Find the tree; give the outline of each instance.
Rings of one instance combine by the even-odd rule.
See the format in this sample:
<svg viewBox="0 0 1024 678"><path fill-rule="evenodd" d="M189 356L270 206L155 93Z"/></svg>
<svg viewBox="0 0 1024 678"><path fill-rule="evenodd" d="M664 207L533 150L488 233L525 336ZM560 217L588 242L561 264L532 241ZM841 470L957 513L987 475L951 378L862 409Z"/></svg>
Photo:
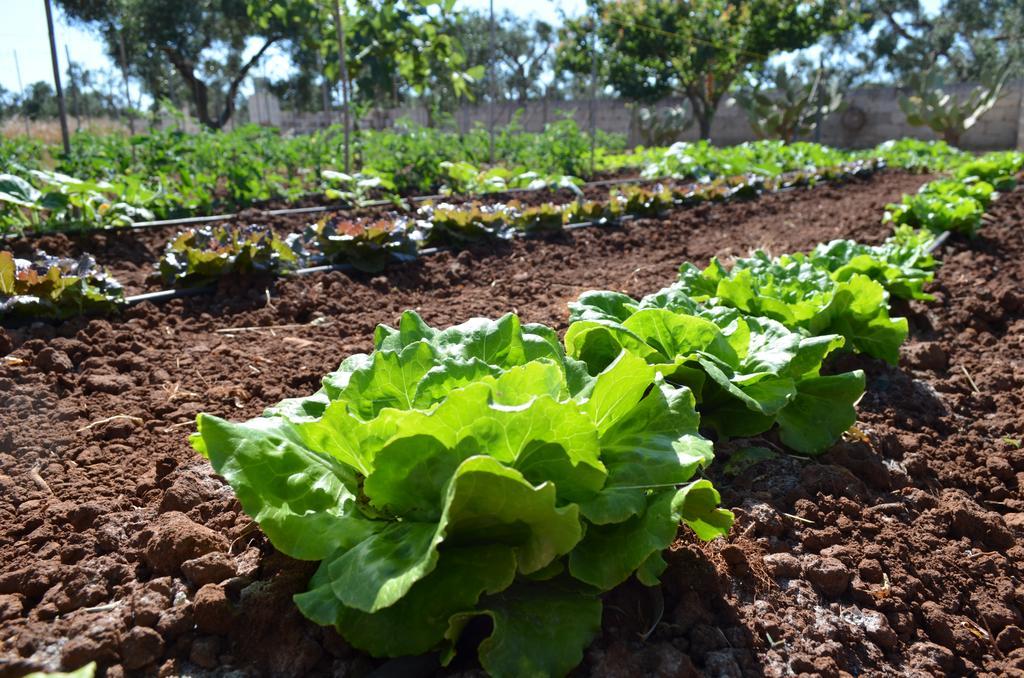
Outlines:
<svg viewBox="0 0 1024 678"><path fill-rule="evenodd" d="M736 81L749 68L763 64L773 53L807 47L828 33L844 30L857 18L844 0L635 0L590 0L592 11L598 15L596 28L590 14L566 23L558 53L558 66L582 76L592 68L587 36L595 30L602 79L621 96L636 102L652 102L675 93L687 97L703 138L709 138L713 117L721 101Z"/></svg>
<svg viewBox="0 0 1024 678"><path fill-rule="evenodd" d="M249 0L94 0L57 0L65 13L73 20L97 30L104 39L109 57L142 79L150 94L157 98L169 95L166 79L168 65L178 77L201 123L212 129L222 128L234 114L239 88L251 70L272 46L296 38L308 21L310 4L301 0L267 3ZM246 55L251 42L259 46L253 54Z"/></svg>
<svg viewBox="0 0 1024 678"><path fill-rule="evenodd" d="M753 131L760 138L778 138L788 143L797 137L811 134L825 116L839 109L843 99L838 78L829 74L822 68L814 68L807 60L797 59L790 68L781 65L759 78L750 86L741 87L736 96L737 101L746 112Z"/></svg>
<svg viewBox="0 0 1024 678"><path fill-rule="evenodd" d="M513 99L521 103L545 94L547 89L543 82L552 64L556 33L554 27L543 21L529 21L506 11L495 16L493 75L495 79L495 89L498 99ZM489 15L481 12L465 12L456 28L455 37L464 51L466 63L486 67L491 56ZM490 99L490 85L485 78L470 87L475 99Z"/></svg>
<svg viewBox="0 0 1024 678"><path fill-rule="evenodd" d="M50 84L43 80L29 84L21 96L20 107L20 114L32 120L49 119L57 117L58 112L55 92Z"/></svg>
<svg viewBox="0 0 1024 678"><path fill-rule="evenodd" d="M471 95L470 87L483 75L483 68L467 68L465 56L456 36L461 19L450 0L356 0L349 2L345 22L347 65L352 86L353 107L357 114L372 108L392 108L415 96L420 97L432 112L453 108L460 98ZM329 81L339 80L338 39L331 12L333 0L309 0L314 15L300 39L292 41L291 61L297 72L288 78L274 83L273 87L298 92L304 88L305 107L312 107L313 83L324 77Z"/></svg>
<svg viewBox="0 0 1024 678"><path fill-rule="evenodd" d="M1009 70L1005 66L999 72L983 76L981 83L965 95L957 96L946 92L942 77L937 70L931 69L922 74L916 74L909 79L908 86L911 94L899 97L899 105L911 125L928 127L940 135L950 145L959 146L962 135L976 123L984 113L991 109L1000 98Z"/></svg>
<svg viewBox="0 0 1024 678"><path fill-rule="evenodd" d="M913 76L929 70L948 83L980 80L1008 67L1010 78L1024 75L1024 4L1019 0L943 0L934 12L929 12L919 0L864 0L863 8L865 19L855 30L828 38L825 53L843 53L842 65L854 83L908 83Z"/></svg>

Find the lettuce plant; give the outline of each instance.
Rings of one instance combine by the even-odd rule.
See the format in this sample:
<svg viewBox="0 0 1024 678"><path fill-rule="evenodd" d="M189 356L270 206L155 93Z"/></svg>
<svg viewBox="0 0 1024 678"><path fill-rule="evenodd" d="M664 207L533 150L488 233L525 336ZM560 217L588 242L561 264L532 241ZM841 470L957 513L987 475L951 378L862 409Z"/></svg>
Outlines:
<svg viewBox="0 0 1024 678"><path fill-rule="evenodd" d="M746 316L732 308L705 309L677 289L667 288L638 302L616 292L588 292L571 305L572 317L580 319L569 327L565 340L569 354L591 366L604 366L621 351L628 351L654 367L670 383L687 386L695 393L702 421L723 437L747 437L764 433L777 425L781 441L796 451L819 454L830 446L857 420L854 405L865 389L864 374L858 371L823 377L820 373L825 356L844 344L844 338L834 334L806 337L770 319Z"/></svg>
<svg viewBox="0 0 1024 678"><path fill-rule="evenodd" d="M995 196L995 189L990 183L970 178L963 180L941 180L928 183L915 194L904 195L900 204L887 204L884 221L940 233L948 230L973 237L980 227L983 214Z"/></svg>
<svg viewBox="0 0 1024 678"><path fill-rule="evenodd" d="M272 229L252 226L242 228L218 226L188 229L168 243L158 265L160 273L166 284L197 285L207 284L229 274L250 274L254 272L277 274L298 266L301 260L300 239L296 236L283 241Z"/></svg>
<svg viewBox="0 0 1024 678"><path fill-rule="evenodd" d="M37 252L32 261L15 258L10 251L0 251L0 318L42 318L61 319L89 313L108 313L120 307L124 301L123 291L120 285L103 270L97 267L94 259L86 254L76 260L49 256L44 252Z"/></svg>
<svg viewBox="0 0 1024 678"><path fill-rule="evenodd" d="M380 220L361 222L333 217L324 219L308 227L304 235L304 248L318 254L320 259L332 263L347 263L360 270L372 272L382 270L388 263L410 261L417 256L416 243L408 236L405 221Z"/></svg>
<svg viewBox="0 0 1024 678"><path fill-rule="evenodd" d="M633 575L653 586L666 565L660 553L673 542L681 521L706 540L727 532L732 519L709 482L692 477L713 458L710 442L697 435L698 419L690 389L667 382L650 363L625 350L603 365L589 365L567 357L553 330L507 315L496 321L478 319L441 331L407 311L396 328L378 327L374 353L348 357L313 396L285 401L258 418L241 424L201 414L193 444L231 484L241 503L278 549L294 558L322 561L307 590L294 598L302 613L317 623L334 626L354 646L381 657L440 651L443 661L450 662L462 632L474 617L489 617L494 630L478 647L481 665L494 676L562 675L581 660L584 647L600 628L602 593Z"/></svg>
<svg viewBox="0 0 1024 678"><path fill-rule="evenodd" d="M884 286L889 293L898 298L930 301L935 297L923 291L924 286L932 280L937 263L929 250L936 237L928 230L917 230L904 225L897 227L894 234L881 245L869 246L850 240L836 240L818 245L809 255L812 264L829 272L832 279L841 282L849 281L854 275L864 275Z"/></svg>
<svg viewBox="0 0 1024 678"><path fill-rule="evenodd" d="M815 265L808 256L800 253L773 258L758 250L749 258L735 260L728 270L715 257L703 271L688 262L680 268L678 291L698 302L735 308L748 315L763 316L777 321L794 331L801 331L811 335L836 334L845 338L847 347L894 364L898 362L899 348L908 335L907 319L889 317L888 293L883 285L862 274L853 273L844 281L835 281L829 271Z"/></svg>

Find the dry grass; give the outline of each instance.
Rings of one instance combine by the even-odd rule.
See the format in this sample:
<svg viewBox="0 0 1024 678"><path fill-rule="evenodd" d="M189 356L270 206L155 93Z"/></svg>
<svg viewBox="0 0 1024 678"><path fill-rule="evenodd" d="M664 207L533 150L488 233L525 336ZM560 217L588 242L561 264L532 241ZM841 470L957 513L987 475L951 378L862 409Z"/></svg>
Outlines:
<svg viewBox="0 0 1024 678"><path fill-rule="evenodd" d="M69 127L72 133L79 130L103 135L110 134L128 134L128 126L110 118L83 118L79 128L75 117L70 117L68 121ZM61 133L59 120L28 121L30 137L48 144L61 144ZM0 134L5 138L12 138L26 135L26 123L24 118L17 117L7 119L0 123Z"/></svg>

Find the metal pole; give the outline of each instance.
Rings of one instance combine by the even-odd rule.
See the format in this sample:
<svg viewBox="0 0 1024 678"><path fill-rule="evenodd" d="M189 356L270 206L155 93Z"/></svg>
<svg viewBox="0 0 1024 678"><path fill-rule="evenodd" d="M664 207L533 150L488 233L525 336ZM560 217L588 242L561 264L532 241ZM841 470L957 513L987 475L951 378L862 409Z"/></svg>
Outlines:
<svg viewBox="0 0 1024 678"><path fill-rule="evenodd" d="M592 177L595 172L596 140L596 93L597 71L597 55L596 44L597 24L598 18L596 6L594 12L594 21L591 33L591 47L592 55L589 110L589 125L591 138L590 159L590 173Z"/></svg>
<svg viewBox="0 0 1024 678"><path fill-rule="evenodd" d="M76 131L80 131L82 126L78 95L81 87L80 79L76 84L74 77L74 72L73 63L71 59L69 49L67 44L65 44L65 51L68 64L68 74L71 90L72 110L76 120Z"/></svg>
<svg viewBox="0 0 1024 678"><path fill-rule="evenodd" d="M489 157L491 166L495 163L495 145L494 138L495 116L495 106L497 94L497 78L495 58L495 44L496 40L495 31L494 0L489 1L489 37L488 66L490 90L488 113L489 143Z"/></svg>
<svg viewBox="0 0 1024 678"><path fill-rule="evenodd" d="M70 141L65 104L61 83L54 28L52 16L51 0L44 0L48 30L52 65L54 80L58 102L58 108L61 126L63 146L66 155L70 155Z"/></svg>
<svg viewBox="0 0 1024 678"><path fill-rule="evenodd" d="M344 136L344 171L347 175L350 171L350 112L349 108L350 100L348 85L348 77L346 47L346 39L341 9L341 0L336 0L334 7L335 26L339 45L339 58L340 76L342 88Z"/></svg>
<svg viewBox="0 0 1024 678"><path fill-rule="evenodd" d="M19 90L23 97L24 95L24 90L20 70L20 66L16 50L12 50L14 57ZM28 115L24 114L25 134L30 137L30 125Z"/></svg>
<svg viewBox="0 0 1024 678"><path fill-rule="evenodd" d="M131 102L128 77L128 73L126 51L123 33L123 29L118 29L119 54L120 66L122 72L123 86L126 105L126 112L128 117L130 133L134 136L135 132L134 117L131 107Z"/></svg>

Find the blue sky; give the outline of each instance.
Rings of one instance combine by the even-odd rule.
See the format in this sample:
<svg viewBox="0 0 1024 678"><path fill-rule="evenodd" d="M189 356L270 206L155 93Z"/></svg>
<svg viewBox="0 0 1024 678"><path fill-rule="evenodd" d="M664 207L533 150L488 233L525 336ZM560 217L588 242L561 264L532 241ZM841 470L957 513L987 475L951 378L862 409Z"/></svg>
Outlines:
<svg viewBox="0 0 1024 678"><path fill-rule="evenodd" d="M14 55L16 51L24 86L39 80L50 81L52 77L43 0L0 0L0 85L9 90L19 90ZM66 72L65 44L73 60L92 70L110 69L114 66L106 57L101 42L89 32L69 26L56 10L56 28L59 58L62 73ZM507 9L518 15L535 17L557 24L560 11L574 16L585 10L585 0L494 0L495 10L501 12ZM459 0L458 6L487 11L489 0ZM278 56L270 59L266 67L272 73L283 68L284 59ZM937 10L940 0L924 0L925 7L932 11Z"/></svg>

